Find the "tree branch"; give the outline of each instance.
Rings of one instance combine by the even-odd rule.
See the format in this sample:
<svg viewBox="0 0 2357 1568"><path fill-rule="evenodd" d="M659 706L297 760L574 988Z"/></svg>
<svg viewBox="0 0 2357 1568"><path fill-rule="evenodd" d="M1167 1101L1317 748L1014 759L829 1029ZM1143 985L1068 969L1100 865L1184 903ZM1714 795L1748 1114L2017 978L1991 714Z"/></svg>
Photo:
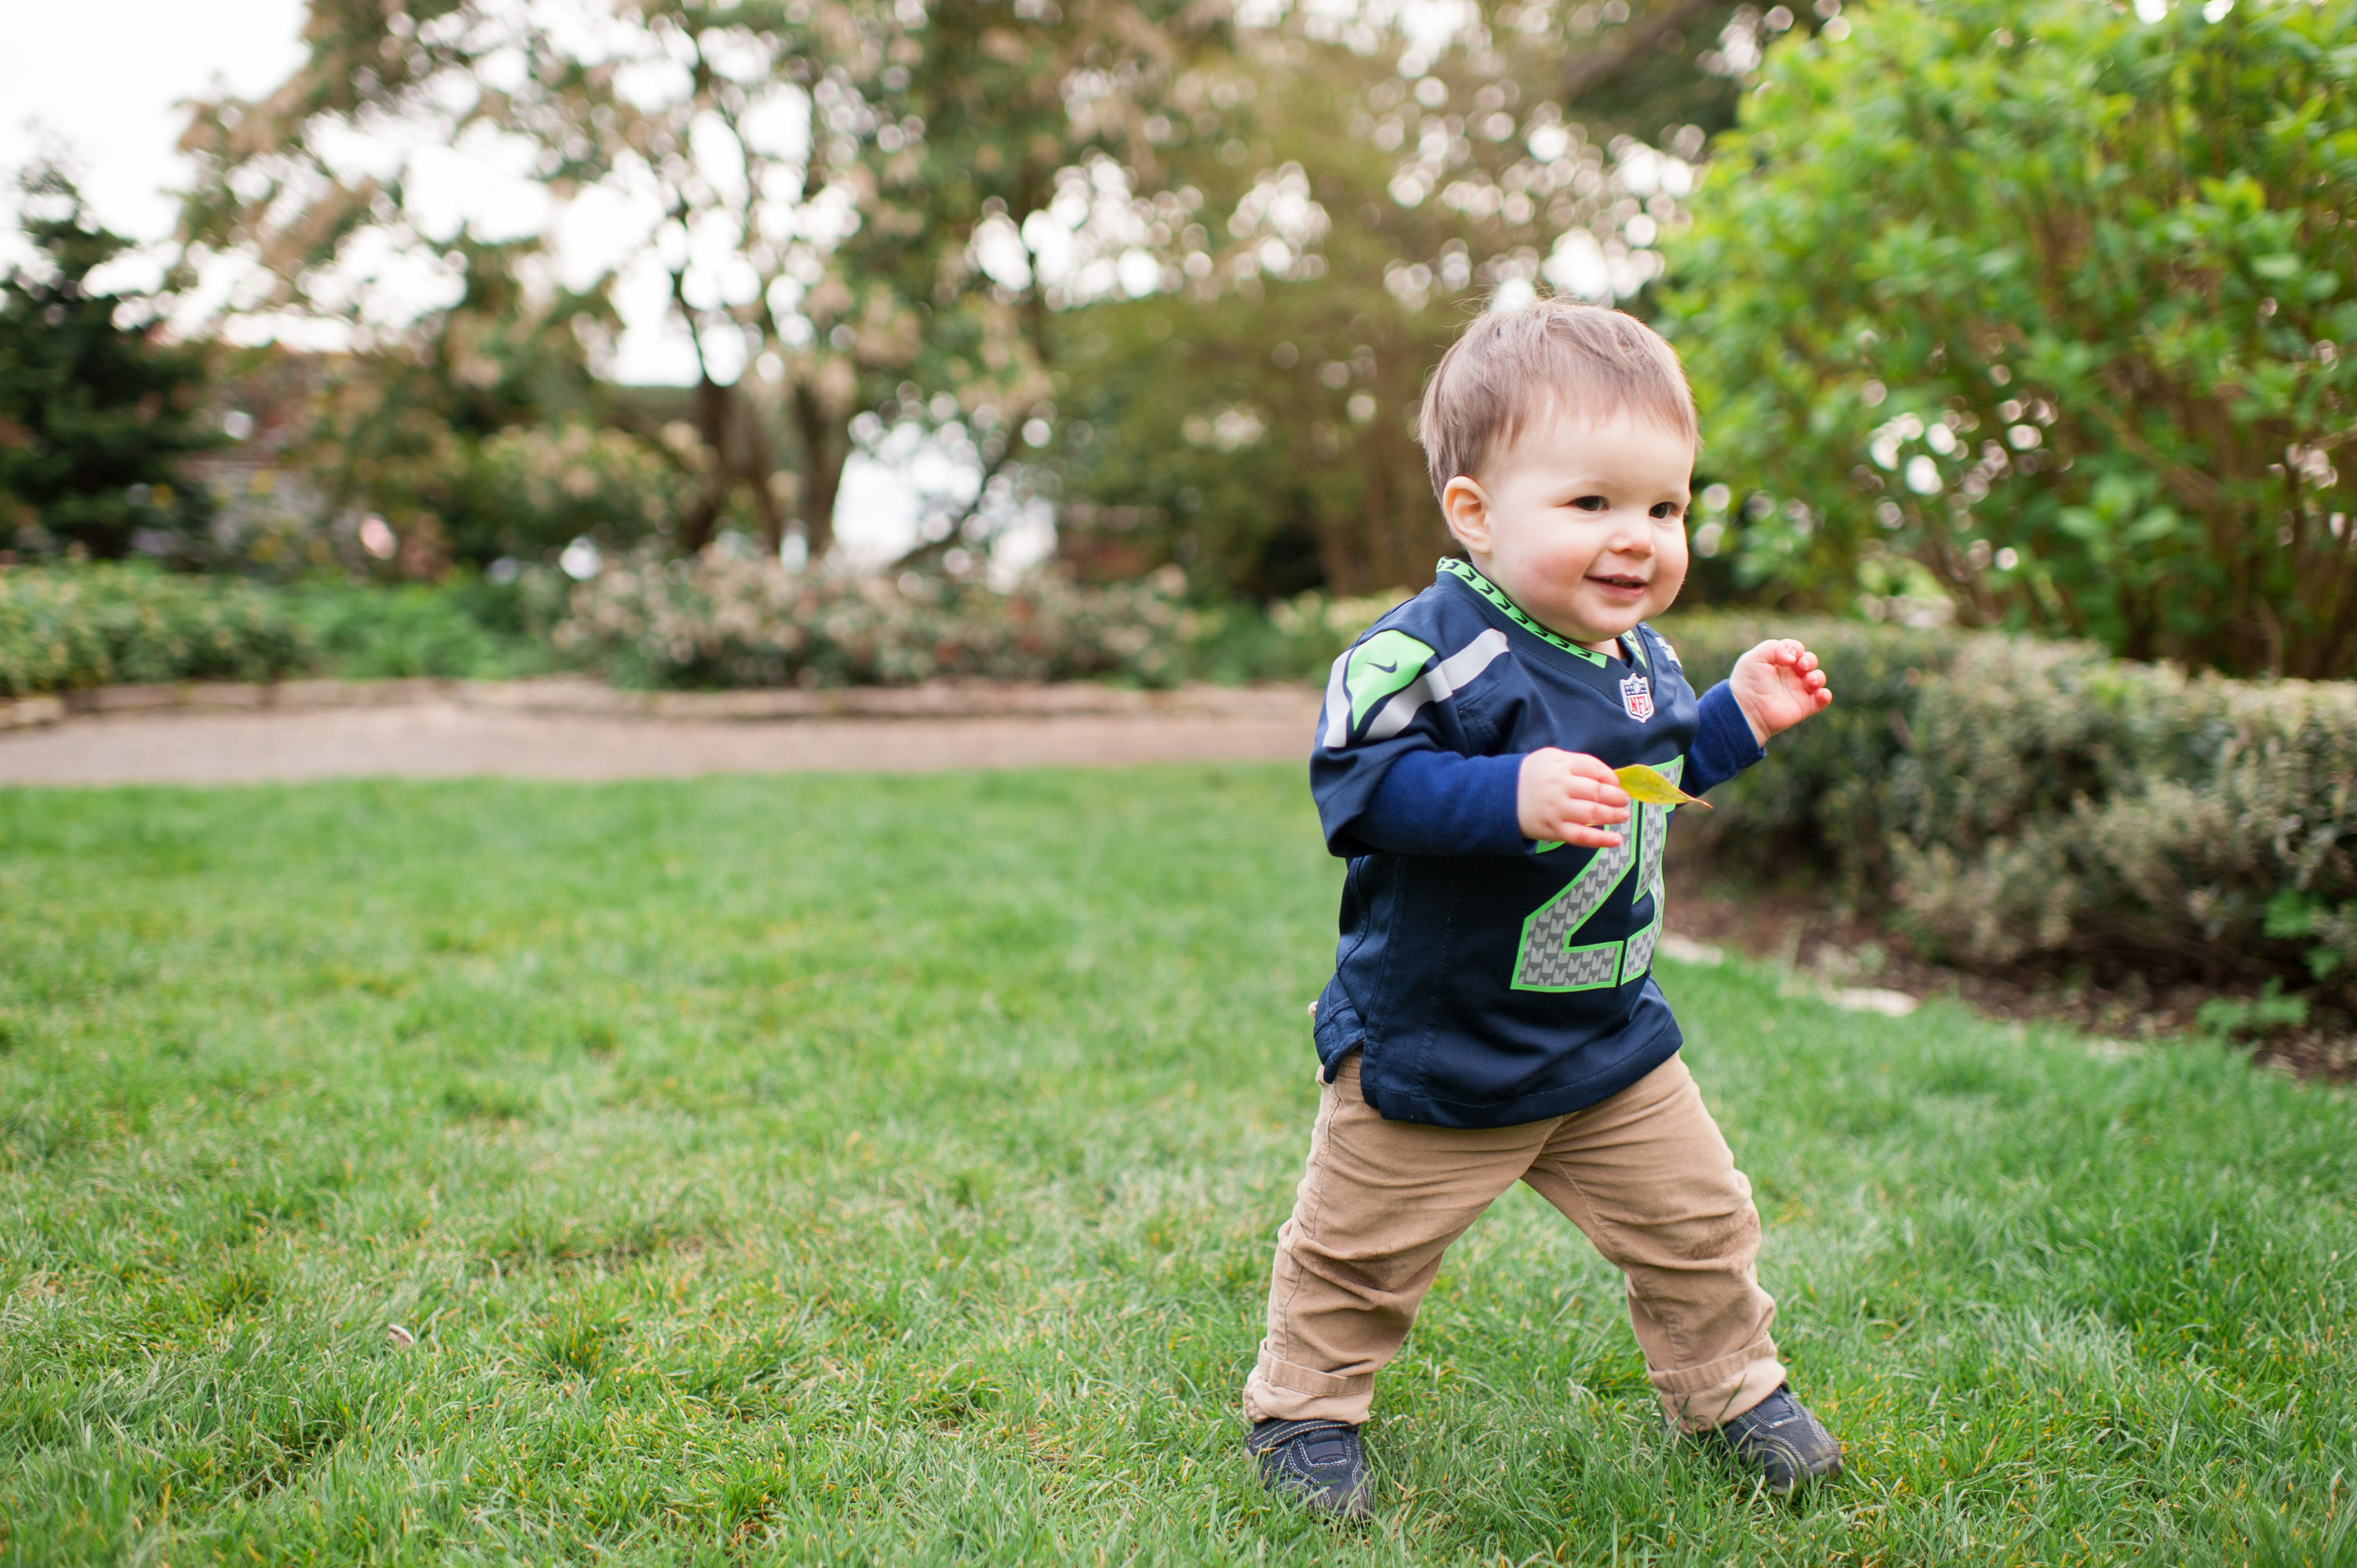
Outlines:
<svg viewBox="0 0 2357 1568"><path fill-rule="evenodd" d="M895 561L889 570L896 572L935 562L950 549L968 543L967 530L987 497L990 484L1014 459L1017 450L1021 420L1029 418L1032 409L1028 407L1007 428L1006 437L998 451L985 461L980 481L971 500L952 517L948 531L939 539L921 542Z"/></svg>

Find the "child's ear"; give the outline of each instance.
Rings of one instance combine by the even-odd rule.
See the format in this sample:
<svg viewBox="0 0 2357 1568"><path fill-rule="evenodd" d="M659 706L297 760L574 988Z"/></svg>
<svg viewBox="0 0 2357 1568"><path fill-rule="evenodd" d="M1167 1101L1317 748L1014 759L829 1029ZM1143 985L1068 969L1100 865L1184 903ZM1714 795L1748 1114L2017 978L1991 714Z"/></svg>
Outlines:
<svg viewBox="0 0 2357 1568"><path fill-rule="evenodd" d="M1450 479L1440 495L1444 517L1450 532L1470 551L1488 553L1491 543L1491 522L1486 494L1475 480L1461 475Z"/></svg>

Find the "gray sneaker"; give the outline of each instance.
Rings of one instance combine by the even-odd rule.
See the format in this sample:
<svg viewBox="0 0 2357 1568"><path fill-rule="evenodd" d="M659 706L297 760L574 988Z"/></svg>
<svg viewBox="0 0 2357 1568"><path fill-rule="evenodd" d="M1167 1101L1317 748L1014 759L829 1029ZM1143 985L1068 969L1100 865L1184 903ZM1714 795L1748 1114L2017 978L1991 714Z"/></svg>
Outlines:
<svg viewBox="0 0 2357 1568"><path fill-rule="evenodd" d="M1841 1445L1792 1394L1786 1383L1752 1409L1723 1423L1716 1432L1744 1472L1773 1496L1789 1497L1803 1485L1839 1475L1845 1455Z"/></svg>
<svg viewBox="0 0 2357 1568"><path fill-rule="evenodd" d="M1257 1457L1264 1482L1280 1495L1295 1497L1312 1509L1343 1520L1358 1520L1369 1518L1369 1476L1358 1427L1329 1421L1304 1420L1258 1422L1244 1439L1247 1449Z"/></svg>

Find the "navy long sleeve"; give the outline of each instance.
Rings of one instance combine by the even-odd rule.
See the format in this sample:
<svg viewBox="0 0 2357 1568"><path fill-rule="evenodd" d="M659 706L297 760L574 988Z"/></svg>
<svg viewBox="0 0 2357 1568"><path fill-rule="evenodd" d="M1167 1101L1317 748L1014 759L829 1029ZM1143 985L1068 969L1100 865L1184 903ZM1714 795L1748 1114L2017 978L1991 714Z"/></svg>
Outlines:
<svg viewBox="0 0 2357 1568"><path fill-rule="evenodd" d="M1405 752L1390 766L1351 829L1355 838L1374 849L1411 854L1518 854L1525 848L1519 824L1518 783L1523 754L1477 757L1429 750Z"/></svg>
<svg viewBox="0 0 2357 1568"><path fill-rule="evenodd" d="M1702 694L1697 703L1698 723L1696 736L1689 747L1683 787L1690 793L1701 795L1766 757L1765 746L1756 739L1727 682L1722 681Z"/></svg>

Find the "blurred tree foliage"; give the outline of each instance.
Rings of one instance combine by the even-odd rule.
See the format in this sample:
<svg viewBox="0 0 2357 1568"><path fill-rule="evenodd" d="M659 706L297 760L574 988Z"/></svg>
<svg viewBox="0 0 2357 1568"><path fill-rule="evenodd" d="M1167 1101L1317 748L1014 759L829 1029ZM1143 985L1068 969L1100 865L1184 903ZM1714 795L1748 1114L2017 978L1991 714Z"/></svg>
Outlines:
<svg viewBox="0 0 2357 1568"><path fill-rule="evenodd" d="M1552 287L1602 300L1632 300L1658 271L1656 242L1688 221L1684 200L1706 135L1731 122L1738 87L1792 13L1676 0L1644 9L1501 2L1469 8L1459 30L1436 46L1368 19L1304 12L1243 33L1225 92L1217 165L1201 170L1212 198L1166 249L1177 275L1155 296L1068 317L1065 365L1073 381L1058 442L1068 547L1115 572L1176 557L1204 584L1247 596L1279 596L1315 585L1356 594L1421 584L1448 543L1412 431L1424 379L1469 317L1491 302Z"/></svg>
<svg viewBox="0 0 2357 1568"><path fill-rule="evenodd" d="M402 542L404 575L432 577L454 559L481 566L500 557L548 560L576 536L619 550L676 525L702 498L705 453L690 434L672 431L593 374L587 341L612 326L611 307L600 297L531 287L532 247L479 242L462 234L443 259L454 268L457 298L393 333L366 334L353 351L328 357L297 376L303 386L293 442L326 511L349 522L361 511L381 514Z"/></svg>
<svg viewBox="0 0 2357 1568"><path fill-rule="evenodd" d="M0 538L36 556L75 546L98 557L119 557L138 547L155 554L181 553L210 515L207 491L183 479L183 460L221 444L221 435L199 421L208 366L201 348L167 343L159 335L160 317L150 295L105 287L99 272L129 246L91 219L70 176L53 165L38 165L20 177L20 225L35 256L0 277Z"/></svg>
<svg viewBox="0 0 2357 1568"><path fill-rule="evenodd" d="M2345 457L2357 406L2357 4L2178 5L2157 23L2083 0L1957 0L1939 5L1889 4L1849 13L1855 30L1777 53L1716 161L1694 233L1680 243L1668 324L1704 393L1713 466L1750 489L1736 535L1746 576L1782 599L1837 607L1928 570L1969 619L2095 638L2119 652L2241 671L2341 677L2357 670L2357 473Z"/></svg>
<svg viewBox="0 0 2357 1568"><path fill-rule="evenodd" d="M1222 0L647 0L592 27L511 0L311 0L307 65L266 99L200 104L185 144L202 171L184 217L192 259L230 251L257 263L237 311L335 322L363 349L323 429L338 496L435 521L467 555L495 548L470 510L480 447L498 429L579 419L651 435L643 400L597 395L614 338L613 294L640 267L657 272L697 359L688 444L662 441L692 493L675 509L674 546L694 550L732 516L776 544L791 526L823 553L845 460L860 445L894 462L925 441L965 457L980 487L932 499L919 556L959 564L1017 502L1060 486L1081 553L1135 570L1178 556L1213 586L1275 595L1322 580L1349 590L1420 579L1441 540L1404 416L1438 349L1493 288L1555 285L1623 298L1643 286L1704 137L1729 121L1739 86L1792 13L1713 0L1497 3L1444 38L1411 35L1393 10L1233 15ZM457 217L425 196L420 169L455 146L526 171L551 197L551 213L521 239L511 215ZM561 242L568 212L644 225L645 242L587 266ZM436 275L448 306L408 320L390 302Z"/></svg>
<svg viewBox="0 0 2357 1568"><path fill-rule="evenodd" d="M189 242L255 257L260 285L242 308L321 317L374 336L387 282L440 265L453 291L475 297L473 257L498 254L524 286L516 306L600 349L610 346L611 317L582 303L606 299L631 264L658 267L699 367L692 413L707 485L680 527L680 547L700 548L728 505L748 506L773 547L795 514L814 554L825 551L855 416L884 407L969 433L986 468L1046 394L1043 279L992 277L974 263L976 231L996 221L1029 239L1064 170L1106 159L1130 182L1151 186L1158 163L1138 129L1150 104L1193 53L1223 46L1224 10L1163 0L917 4L799 0L720 5L651 0L594 26L507 0L312 0L307 65L267 100L200 105L186 142L202 173L185 211ZM647 243L610 258L576 300L556 299L560 224L500 245L417 199L417 164L454 145L493 148L525 164L559 203L646 225Z"/></svg>

